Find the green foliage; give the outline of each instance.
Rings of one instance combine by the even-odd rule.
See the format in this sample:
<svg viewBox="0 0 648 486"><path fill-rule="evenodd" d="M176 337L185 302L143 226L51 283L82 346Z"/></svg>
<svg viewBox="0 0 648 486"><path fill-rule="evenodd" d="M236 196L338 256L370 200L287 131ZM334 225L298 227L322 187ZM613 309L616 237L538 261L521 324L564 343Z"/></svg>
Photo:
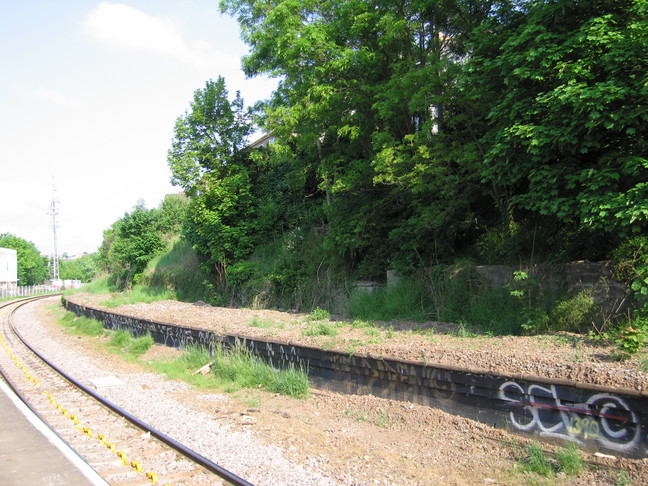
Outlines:
<svg viewBox="0 0 648 486"><path fill-rule="evenodd" d="M72 260L66 259L61 259L59 262L59 274L61 279L79 280L86 283L92 281L100 272L100 253L94 253L92 254L85 254L78 258Z"/></svg>
<svg viewBox="0 0 648 486"><path fill-rule="evenodd" d="M58 322L69 329L72 333L90 336L100 336L104 334L103 324L99 321L85 317L77 317L73 312L66 312L59 320Z"/></svg>
<svg viewBox="0 0 648 486"><path fill-rule="evenodd" d="M240 348L226 349L218 346L211 355L204 349L192 348L185 352L181 357L168 362L153 363L157 370L165 373L171 378L180 378L202 387L223 387L230 391L235 391L241 388L256 388L261 387L272 393L278 393L297 398L306 398L309 393L309 386L307 372L303 369L292 366L282 370L275 369L250 353L248 349ZM193 372L208 363L213 363L211 367L211 373L205 376L192 376Z"/></svg>
<svg viewBox="0 0 648 486"><path fill-rule="evenodd" d="M188 200L186 196L182 194L167 194L164 198L159 207L159 213L158 229L164 234L176 235L181 233L182 226L187 216L188 204Z"/></svg>
<svg viewBox="0 0 648 486"><path fill-rule="evenodd" d="M528 333L538 333L547 330L549 325L549 318L545 310L541 307L537 305L539 299L538 292L539 287L537 280L529 278L527 273L521 270L514 272L512 284L509 284L509 294L520 302L520 308L519 313L522 319L521 327Z"/></svg>
<svg viewBox="0 0 648 486"><path fill-rule="evenodd" d="M204 88L195 91L190 110L176 120L174 139L168 154L168 161L172 174L172 184L181 186L186 193L193 196L204 188L204 175L210 175L217 179L229 172L231 162L236 153L244 148L246 137L252 132L243 105L243 101L238 92L234 100L229 100L224 78L220 76L216 81L210 80L206 82Z"/></svg>
<svg viewBox="0 0 648 486"><path fill-rule="evenodd" d="M642 317L637 317L626 324L620 325L615 329L603 333L603 337L614 343L617 347L618 351L618 359L623 360L628 359L640 352L648 341L648 318Z"/></svg>
<svg viewBox="0 0 648 486"><path fill-rule="evenodd" d="M635 298L644 312L648 312L648 236L639 236L627 240L618 247L614 252L613 256L616 262L616 277L629 285Z"/></svg>
<svg viewBox="0 0 648 486"><path fill-rule="evenodd" d="M0 247L12 249L16 249L17 259L17 271L18 285L36 285L41 284L48 278L49 274L47 266L47 259L41 256L34 244L28 241L8 233L2 233L0 236Z"/></svg>
<svg viewBox="0 0 648 486"><path fill-rule="evenodd" d="M584 290L572 297L558 302L552 310L549 317L549 326L554 329L572 332L586 332L591 326L595 307L590 290Z"/></svg>
<svg viewBox="0 0 648 486"><path fill-rule="evenodd" d="M648 229L648 172L646 132L646 1L617 1L415 2L220 0L220 10L237 17L250 52L242 61L247 75L270 75L282 80L274 94L254 109L255 121L272 134L273 144L260 150L244 147L253 125L238 93L231 99L221 76L195 92L189 110L177 119L168 161L174 183L188 195L168 197L158 210L129 213L105 233L101 252L103 265L123 289L141 281L179 296L182 289L208 288L203 295L185 291L186 298L235 305L272 306L301 311L320 307L340 311L351 293L351 314L364 318L442 319L475 325L488 332L540 332L550 329L581 330L587 326L589 304L585 296L575 296L552 310L532 279L518 278L508 290L490 289L462 270L455 278L445 265L468 256L489 264L605 258L618 246L620 267L641 305L648 305L648 268L640 236ZM180 221L186 247L191 246L204 270L193 279L178 265L164 274L162 264L150 273L143 269L179 231ZM348 291L359 278L382 281L388 268L412 275L415 285L405 289L387 289L369 297Z"/></svg>
<svg viewBox="0 0 648 486"><path fill-rule="evenodd" d="M147 210L144 206L142 201L136 205L131 213L127 213L104 232L104 238L100 249L102 265L112 276L118 288L129 288L133 283L137 283L148 263L152 258L160 253L165 247L160 228L160 210Z"/></svg>
<svg viewBox="0 0 648 486"><path fill-rule="evenodd" d="M549 215L560 221L625 234L644 232L648 221L648 197L645 125L648 115L643 100L647 94L644 76L646 65L646 2L528 2L528 11L509 22L494 18L481 29L481 35L475 37L475 54L469 65L478 90L491 90L493 104L488 117L490 125L483 140L486 147L484 181L492 184L499 194L509 195L501 201L509 208L523 208L541 215Z"/></svg>
<svg viewBox="0 0 648 486"><path fill-rule="evenodd" d="M330 318L330 313L326 310L316 307L307 317L307 321L318 321L329 320Z"/></svg>
<svg viewBox="0 0 648 486"><path fill-rule="evenodd" d="M539 444L533 443L525 448L526 455L522 459L523 471L533 473L545 477L553 477L555 473L562 473L568 476L577 476L582 472L587 469L587 465L581 456L581 454L576 444L570 443L564 448L558 448L555 455L555 461L549 460Z"/></svg>

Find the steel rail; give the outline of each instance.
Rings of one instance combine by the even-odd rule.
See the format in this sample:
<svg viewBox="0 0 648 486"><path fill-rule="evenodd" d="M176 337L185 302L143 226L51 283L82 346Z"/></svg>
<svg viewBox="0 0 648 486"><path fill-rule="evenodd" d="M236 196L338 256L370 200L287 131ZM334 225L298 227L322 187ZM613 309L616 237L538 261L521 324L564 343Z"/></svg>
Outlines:
<svg viewBox="0 0 648 486"><path fill-rule="evenodd" d="M236 486L254 486L253 484L240 477L185 446L167 435L144 422L120 407L114 404L78 381L74 378L66 373L39 353L28 343L14 326L10 318L9 323L12 330L24 345L41 360L60 375L67 381L108 408L144 431L149 433L156 438L192 461L232 484ZM11 312L11 316L19 308L37 299L33 299L20 303Z"/></svg>

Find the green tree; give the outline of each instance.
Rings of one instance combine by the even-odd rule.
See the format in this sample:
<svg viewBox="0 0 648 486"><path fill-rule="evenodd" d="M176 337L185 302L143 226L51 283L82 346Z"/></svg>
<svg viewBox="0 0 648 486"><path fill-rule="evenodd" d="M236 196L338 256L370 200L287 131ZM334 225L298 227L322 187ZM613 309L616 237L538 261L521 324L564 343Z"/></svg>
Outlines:
<svg viewBox="0 0 648 486"><path fill-rule="evenodd" d="M281 153L290 152L302 161L302 172L316 175L330 229L328 243L367 276L380 274L389 259L414 260L431 251L430 239L446 239L445 250L453 248L457 232L469 221L476 176L467 167L475 164L475 138L465 129L466 114L460 111L471 103L457 99L455 87L466 52L469 33L489 15L492 2L434 1L298 1L222 0L220 9L238 17L243 37L252 49L242 62L247 75L267 74L282 78L274 97L264 105L264 124L277 136Z"/></svg>
<svg viewBox="0 0 648 486"><path fill-rule="evenodd" d="M247 137L252 131L248 113L244 109L244 103L238 92L233 100L229 101L224 78L219 76L217 81L208 80L204 88L195 91L190 110L176 120L172 147L168 153L168 163L172 173L172 183L181 187L191 197L204 188L204 175L211 174L215 176L226 175L230 170L230 163L235 154L245 147Z"/></svg>
<svg viewBox="0 0 648 486"><path fill-rule="evenodd" d="M160 212L159 230L166 234L180 234L182 229L183 223L186 217L188 205L188 198L183 194L167 194L164 198L159 208Z"/></svg>
<svg viewBox="0 0 648 486"><path fill-rule="evenodd" d="M60 260L59 265L59 273L61 279L79 280L84 283L89 282L100 272L100 265L99 263L100 257L99 253L94 253L92 254L85 254L82 256L73 260L65 259Z"/></svg>
<svg viewBox="0 0 648 486"><path fill-rule="evenodd" d="M118 285L122 287L129 287L132 283L136 283L150 260L161 252L165 247L160 230L160 211L155 209L148 211L140 201L131 213L127 213L104 232L104 238L100 250L102 265L115 279Z"/></svg>
<svg viewBox="0 0 648 486"><path fill-rule="evenodd" d="M527 3L528 10L508 18L506 23L497 18L484 27L474 40L474 56L469 64L473 83L493 102L488 118L489 126L483 141L486 147L483 181L496 189L503 212L524 210L581 228L588 228L611 234L625 235L645 232L648 227L648 144L646 140L648 81L648 3L644 0L602 0L546 2L538 0Z"/></svg>
<svg viewBox="0 0 648 486"><path fill-rule="evenodd" d="M172 182L182 187L190 197L188 216L185 226L185 235L194 247L206 260L207 265L223 278L227 265L249 253L254 240L253 227L250 221L253 213L253 204L250 175L247 167L249 160L244 150L247 136L251 133L252 126L239 93L230 102L224 79L220 76L217 81L208 81L204 88L195 91L190 110L177 120L175 127L175 136L168 154L168 162L173 175Z"/></svg>
<svg viewBox="0 0 648 486"><path fill-rule="evenodd" d="M0 247L15 249L17 253L17 276L19 285L36 285L41 284L48 278L49 274L47 266L47 258L40 255L39 251L33 243L8 233L0 234Z"/></svg>

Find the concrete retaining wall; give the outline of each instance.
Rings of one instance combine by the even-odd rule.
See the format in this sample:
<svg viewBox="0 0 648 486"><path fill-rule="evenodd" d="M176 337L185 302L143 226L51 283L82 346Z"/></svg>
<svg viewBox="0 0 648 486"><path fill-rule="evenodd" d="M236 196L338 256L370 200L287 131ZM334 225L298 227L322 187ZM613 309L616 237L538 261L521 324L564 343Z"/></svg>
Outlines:
<svg viewBox="0 0 648 486"><path fill-rule="evenodd" d="M617 315L625 312L634 305L633 299L629 297L627 286L622 282L615 280L613 274L613 264L607 260L603 262L575 262L564 264L543 264L527 266L515 266L499 265L477 266L476 271L488 284L494 287L500 287L510 284L513 280L514 272L520 270L526 272L530 279L536 280L544 293L555 298L564 295L573 296L584 290L591 289L594 302L608 315Z"/></svg>

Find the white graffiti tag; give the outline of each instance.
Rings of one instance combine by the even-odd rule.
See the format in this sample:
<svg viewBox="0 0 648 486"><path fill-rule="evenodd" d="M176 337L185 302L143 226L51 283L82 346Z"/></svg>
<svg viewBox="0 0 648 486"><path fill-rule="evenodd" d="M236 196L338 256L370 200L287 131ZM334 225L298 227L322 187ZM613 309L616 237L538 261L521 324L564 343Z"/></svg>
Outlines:
<svg viewBox="0 0 648 486"><path fill-rule="evenodd" d="M527 432L537 432L544 436L581 443L589 439L593 439L606 448L617 451L627 451L639 446L641 433L641 427L637 420L637 415L621 397L605 394L595 394L589 397L585 403L577 404L561 400L559 393L554 385L547 386L531 384L526 387L514 381L508 381L501 385L499 391L499 398L510 403L513 407L509 415L510 421L515 428Z"/></svg>

